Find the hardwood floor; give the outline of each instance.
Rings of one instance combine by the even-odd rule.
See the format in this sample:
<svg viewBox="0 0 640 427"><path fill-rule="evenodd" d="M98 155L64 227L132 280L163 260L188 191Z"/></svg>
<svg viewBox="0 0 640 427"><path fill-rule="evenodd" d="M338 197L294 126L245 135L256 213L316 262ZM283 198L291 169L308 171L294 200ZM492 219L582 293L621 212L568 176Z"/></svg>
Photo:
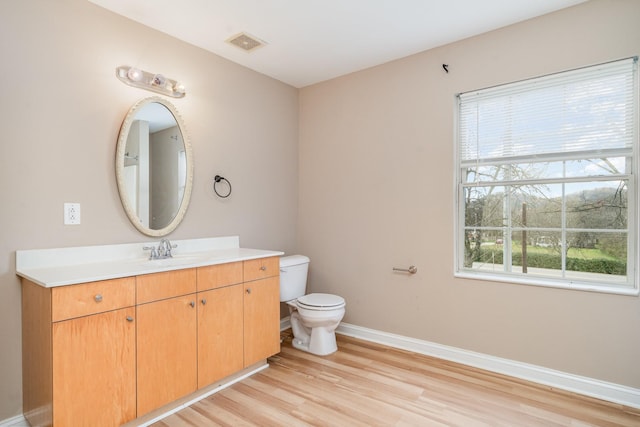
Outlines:
<svg viewBox="0 0 640 427"><path fill-rule="evenodd" d="M281 353L271 358L269 368L156 423L155 427L203 426L510 426L640 426L640 411L565 392L553 390L547 387L466 366L343 336L338 336L339 351L330 356L319 357L293 349L286 338Z"/></svg>

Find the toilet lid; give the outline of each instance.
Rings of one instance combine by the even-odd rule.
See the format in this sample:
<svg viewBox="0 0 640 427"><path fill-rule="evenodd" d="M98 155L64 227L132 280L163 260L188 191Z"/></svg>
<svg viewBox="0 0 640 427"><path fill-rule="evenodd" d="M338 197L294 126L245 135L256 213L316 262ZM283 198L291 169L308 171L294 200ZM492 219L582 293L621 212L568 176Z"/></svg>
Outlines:
<svg viewBox="0 0 640 427"><path fill-rule="evenodd" d="M336 308L345 304L344 298L333 294L315 293L306 295L302 296L297 299L298 304L306 307L315 308Z"/></svg>

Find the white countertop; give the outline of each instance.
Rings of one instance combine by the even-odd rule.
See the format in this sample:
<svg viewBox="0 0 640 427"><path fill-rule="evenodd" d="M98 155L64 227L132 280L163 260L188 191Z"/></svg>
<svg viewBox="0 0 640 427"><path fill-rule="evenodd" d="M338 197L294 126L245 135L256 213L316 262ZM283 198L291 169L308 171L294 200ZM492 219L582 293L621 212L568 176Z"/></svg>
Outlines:
<svg viewBox="0 0 640 427"><path fill-rule="evenodd" d="M281 251L240 248L238 236L227 237L171 241L178 246L172 250L173 258L158 260L148 260L148 253L142 250L143 246L157 245L157 242L98 246L19 251L16 252L16 274L44 287L52 287L154 273L269 257L284 255Z"/></svg>

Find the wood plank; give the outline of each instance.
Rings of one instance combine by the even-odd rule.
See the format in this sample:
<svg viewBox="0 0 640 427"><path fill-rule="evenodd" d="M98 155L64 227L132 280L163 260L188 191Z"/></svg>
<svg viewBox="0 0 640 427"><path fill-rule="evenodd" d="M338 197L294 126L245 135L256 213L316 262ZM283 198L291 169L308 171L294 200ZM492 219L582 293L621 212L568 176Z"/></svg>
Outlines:
<svg viewBox="0 0 640 427"><path fill-rule="evenodd" d="M348 426L567 426L640 426L640 410L618 405L479 369L339 335L337 352L323 358L291 348L289 340L282 344L281 353L269 359L271 367L152 425L158 427L227 425L250 426L279 425Z"/></svg>

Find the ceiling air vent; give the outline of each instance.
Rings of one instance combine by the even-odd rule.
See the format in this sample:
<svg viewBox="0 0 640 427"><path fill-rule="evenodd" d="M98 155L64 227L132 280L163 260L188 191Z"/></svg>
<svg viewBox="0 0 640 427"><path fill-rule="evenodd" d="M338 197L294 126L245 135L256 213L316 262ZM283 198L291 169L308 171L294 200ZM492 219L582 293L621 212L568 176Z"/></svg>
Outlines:
<svg viewBox="0 0 640 427"><path fill-rule="evenodd" d="M243 32L235 35L225 41L247 52L250 52L263 46L267 43L259 39L248 34Z"/></svg>

